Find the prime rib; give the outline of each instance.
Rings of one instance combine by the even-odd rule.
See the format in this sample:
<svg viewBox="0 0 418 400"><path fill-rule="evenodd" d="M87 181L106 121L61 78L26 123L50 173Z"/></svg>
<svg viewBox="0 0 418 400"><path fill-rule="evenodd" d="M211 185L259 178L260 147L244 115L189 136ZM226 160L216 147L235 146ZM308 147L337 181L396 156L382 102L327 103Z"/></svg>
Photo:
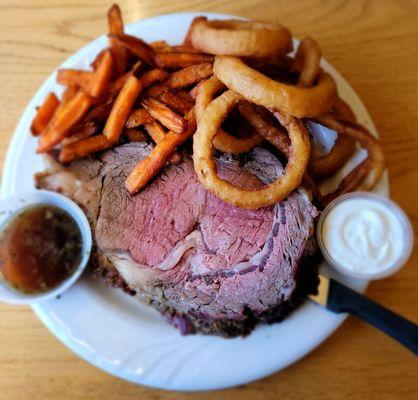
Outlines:
<svg viewBox="0 0 418 400"><path fill-rule="evenodd" d="M85 211L91 223L96 249L92 260L96 274L103 277L106 281L151 304L184 334L196 332L233 336L248 334L259 321L269 323L281 320L302 301L308 293L315 291L317 286L316 249L313 233L317 212L304 188L298 189L285 200L273 206L254 211L234 207L220 200L202 187L194 173L192 160L186 155L180 164L167 166L155 180L137 195L131 197L124 188L125 177L136 163L150 152L152 146L142 143L131 143L106 151L94 158L80 160L64 167L50 160L49 170L36 176L37 187L64 193L78 203ZM267 150L258 148L239 160L227 154L217 159L218 172L221 177L245 188L256 188L264 183L272 181L283 172L280 162Z"/></svg>

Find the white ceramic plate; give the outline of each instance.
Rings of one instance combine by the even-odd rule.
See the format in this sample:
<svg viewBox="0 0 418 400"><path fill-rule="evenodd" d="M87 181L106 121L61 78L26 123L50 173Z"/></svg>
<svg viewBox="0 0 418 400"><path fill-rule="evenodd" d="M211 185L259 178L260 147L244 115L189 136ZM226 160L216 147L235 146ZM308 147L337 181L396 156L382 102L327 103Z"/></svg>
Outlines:
<svg viewBox="0 0 418 400"><path fill-rule="evenodd" d="M286 367L311 351L330 335L344 321L344 316L337 316L311 303L307 302L282 323L269 326L260 326L247 338L228 339L198 335L183 337L152 308L140 304L118 290L111 289L89 278L83 278L60 298L48 301L33 307L37 315L54 335L82 358L113 375L141 384L167 389L184 390L202 390L217 389L246 383L260 378ZM16 129L5 164L1 193L3 198L26 192L33 187L33 174L43 169L42 159L34 153L36 142L29 133L30 122L34 114L35 108L49 91L62 92L53 73L42 86L27 107ZM198 14L192 13L180 13L160 16L143 20L126 27L128 32L142 37L149 41L168 38L171 43L180 43L192 18ZM325 61L322 66L333 75L337 82L340 94L354 109L360 122L376 133L372 120L360 100L345 80ZM104 36L90 43L67 60L62 66L74 68L87 68L94 57L107 44ZM366 282L341 279L357 289L364 289ZM388 187L386 176L376 191L387 195ZM223 18L232 16L206 14L210 17ZM361 153L353 162L358 162Z"/></svg>

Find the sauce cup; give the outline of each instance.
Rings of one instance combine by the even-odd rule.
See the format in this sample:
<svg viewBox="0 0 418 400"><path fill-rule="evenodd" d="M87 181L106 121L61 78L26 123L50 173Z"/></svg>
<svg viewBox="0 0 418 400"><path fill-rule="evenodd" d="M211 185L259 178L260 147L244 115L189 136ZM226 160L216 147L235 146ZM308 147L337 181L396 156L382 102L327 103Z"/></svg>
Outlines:
<svg viewBox="0 0 418 400"><path fill-rule="evenodd" d="M0 301L12 304L30 304L43 301L57 297L75 283L84 270L87 264L91 253L92 243L92 237L89 223L84 213L78 205L67 197L57 193L45 190L35 190L37 191L0 201L0 229L3 230L8 224L11 219L28 207L39 205L53 205L67 212L74 220L78 226L82 239L82 250L80 262L72 274L67 277L62 283L48 291L37 293L26 293L16 290L5 281L0 272Z"/></svg>
<svg viewBox="0 0 418 400"><path fill-rule="evenodd" d="M407 216L404 212L396 203L385 197L374 193L364 192L354 192L342 196L333 201L325 208L320 217L317 226L317 238L320 249L326 261L339 272L345 275L360 279L371 280L380 279L391 275L400 269L408 259L413 249L413 230L410 222ZM341 260L342 254L337 255L336 244L338 239L343 247L355 235L357 235L356 240L360 240L358 247L353 245L354 241L350 242L352 253L346 255L354 266L361 256L361 245L369 244L367 234L369 227L359 226L358 232L352 232L356 227L356 216L365 211L359 204L365 204L354 200L365 200L370 204L374 203L378 209L388 214L392 222L396 221L397 229L400 233L399 237L393 234L391 236L391 240L396 239L396 244L401 247L398 251L398 256L384 267L380 268L379 261L376 261L377 268L371 268L357 269L346 267ZM338 236L338 232L333 232L333 236L324 228L326 225L331 226L331 220L342 211L343 204L345 212L350 209L350 214L345 219L340 218L340 222L344 219L341 229L346 229L347 225L352 224L345 232L345 235ZM382 232L381 226L377 226L373 233L378 235ZM367 259L375 261L369 256L363 257L362 261ZM387 239L383 240L383 246L390 240L386 235ZM334 241L334 247L330 244ZM336 261L337 257L341 261ZM379 251L380 247L375 250Z"/></svg>

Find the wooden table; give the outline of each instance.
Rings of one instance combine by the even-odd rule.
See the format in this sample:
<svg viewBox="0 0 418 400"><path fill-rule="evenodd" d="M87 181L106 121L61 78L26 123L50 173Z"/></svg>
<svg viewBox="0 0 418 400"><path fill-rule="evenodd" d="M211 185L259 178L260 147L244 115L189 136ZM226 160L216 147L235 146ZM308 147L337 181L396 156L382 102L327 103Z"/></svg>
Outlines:
<svg viewBox="0 0 418 400"><path fill-rule="evenodd" d="M0 305L0 399L212 399L281 399L414 399L418 398L418 360L405 349L381 333L354 318L349 318L331 338L301 361L283 371L258 382L241 387L215 393L183 394L162 391L133 385L106 374L83 361L60 344L36 318L29 308ZM209 11L229 13L269 21L279 21L291 28L296 37L311 35L319 41L324 55L348 80L363 100L374 120L383 140L388 160L392 197L407 211L418 233L418 1L341 1L309 0L296 2L259 0L200 1L184 0L127 0L120 2L127 22L154 15L178 11ZM2 0L0 4L0 111L2 126L0 140L0 159L2 163L15 126L26 104L50 72L70 55L91 40L105 32L105 14L108 4L100 1ZM367 295L418 323L418 253L416 249L411 259L396 276L370 285Z"/></svg>

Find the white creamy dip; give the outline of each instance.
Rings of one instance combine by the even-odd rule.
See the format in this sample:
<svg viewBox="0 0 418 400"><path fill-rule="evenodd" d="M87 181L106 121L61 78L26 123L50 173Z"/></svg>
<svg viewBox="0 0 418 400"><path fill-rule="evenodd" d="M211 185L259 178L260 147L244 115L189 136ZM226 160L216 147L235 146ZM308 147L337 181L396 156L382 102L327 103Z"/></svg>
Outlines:
<svg viewBox="0 0 418 400"><path fill-rule="evenodd" d="M382 272L396 265L405 254L405 238L406 230L400 215L391 205L376 198L360 197L353 197L336 204L324 217L321 229L322 242L326 252L333 262L341 268L360 274L370 274Z"/></svg>

